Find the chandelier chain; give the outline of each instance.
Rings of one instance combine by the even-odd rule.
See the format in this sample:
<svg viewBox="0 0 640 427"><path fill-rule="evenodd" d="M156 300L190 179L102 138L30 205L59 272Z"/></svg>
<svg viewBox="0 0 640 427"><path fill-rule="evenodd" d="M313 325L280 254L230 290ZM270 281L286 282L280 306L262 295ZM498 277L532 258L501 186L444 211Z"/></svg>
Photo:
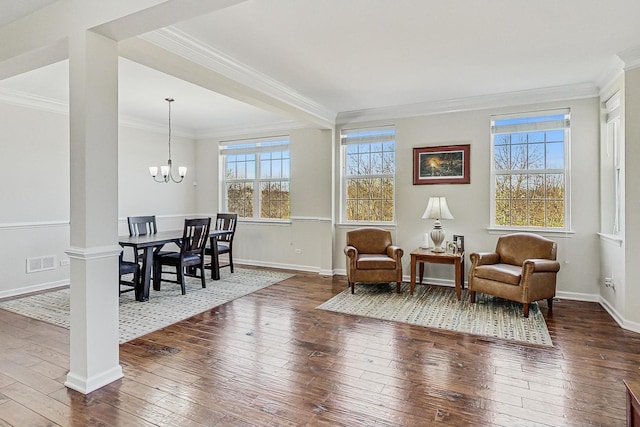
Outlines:
<svg viewBox="0 0 640 427"><path fill-rule="evenodd" d="M171 98L165 98L165 99L168 103L169 106L168 111L168 141L169 157L169 161L171 161L171 136L172 132L171 125L171 103L175 100Z"/></svg>

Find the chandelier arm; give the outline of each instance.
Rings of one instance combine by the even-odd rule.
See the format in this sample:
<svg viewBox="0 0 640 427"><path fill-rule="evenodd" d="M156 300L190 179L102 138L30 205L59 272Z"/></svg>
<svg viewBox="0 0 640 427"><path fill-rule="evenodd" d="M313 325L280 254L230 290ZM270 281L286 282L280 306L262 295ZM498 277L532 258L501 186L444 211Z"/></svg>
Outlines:
<svg viewBox="0 0 640 427"><path fill-rule="evenodd" d="M171 172L170 175L169 175L171 179L174 183L181 183L184 179L184 177L182 177L178 180L174 179L173 175L172 174Z"/></svg>

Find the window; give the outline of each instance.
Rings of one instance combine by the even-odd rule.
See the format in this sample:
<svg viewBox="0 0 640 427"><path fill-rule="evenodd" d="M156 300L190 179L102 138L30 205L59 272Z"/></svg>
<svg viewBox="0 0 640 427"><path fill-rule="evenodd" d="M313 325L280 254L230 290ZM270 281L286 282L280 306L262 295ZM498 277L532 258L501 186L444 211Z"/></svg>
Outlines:
<svg viewBox="0 0 640 427"><path fill-rule="evenodd" d="M345 221L362 222L390 222L394 221L395 165L395 128L391 127L378 127L380 128L343 130L341 135L343 170L343 217Z"/></svg>
<svg viewBox="0 0 640 427"><path fill-rule="evenodd" d="M222 142L220 152L223 159L223 172L224 210L238 213L239 217L247 218L274 219L286 219L290 217L290 160L289 141L287 137L281 137L257 140Z"/></svg>
<svg viewBox="0 0 640 427"><path fill-rule="evenodd" d="M492 224L498 227L561 229L565 230L569 228L568 219L568 149L570 130L570 110L562 110L493 117L491 121L492 156Z"/></svg>
<svg viewBox="0 0 640 427"><path fill-rule="evenodd" d="M621 102L620 93L618 92L605 102L605 107L607 111L606 118L606 135L604 157L601 163L601 199L612 203L602 203L602 231L606 233L620 234L621 230L622 214L621 210L623 165L624 165L623 156L621 124Z"/></svg>

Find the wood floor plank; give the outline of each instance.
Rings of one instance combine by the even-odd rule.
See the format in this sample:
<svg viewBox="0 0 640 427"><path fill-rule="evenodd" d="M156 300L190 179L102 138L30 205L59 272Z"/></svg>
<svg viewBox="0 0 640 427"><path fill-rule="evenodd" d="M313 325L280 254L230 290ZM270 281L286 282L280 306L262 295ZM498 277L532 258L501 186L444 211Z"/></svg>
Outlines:
<svg viewBox="0 0 640 427"><path fill-rule="evenodd" d="M468 426L625 426L625 391L622 380L640 378L640 335L620 328L606 311L596 303L559 300L550 313L544 301L540 305L554 343L552 348L518 344L498 339L317 310L317 306L348 287L343 277L330 278L299 272L287 280L119 346L124 377L86 396L62 386L68 369L69 336L67 330L0 310L0 339L5 344L0 351L0 425L201 426L414 426L433 425Z"/></svg>
<svg viewBox="0 0 640 427"><path fill-rule="evenodd" d="M0 405L0 426L42 426L42 427L55 425L52 421L29 409L12 400L10 400Z"/></svg>

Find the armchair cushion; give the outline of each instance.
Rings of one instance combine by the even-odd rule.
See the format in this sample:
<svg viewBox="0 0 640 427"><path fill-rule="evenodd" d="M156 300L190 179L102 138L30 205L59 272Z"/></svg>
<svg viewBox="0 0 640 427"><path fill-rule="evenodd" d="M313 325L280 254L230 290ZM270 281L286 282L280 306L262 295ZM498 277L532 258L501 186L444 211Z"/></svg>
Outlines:
<svg viewBox="0 0 640 427"><path fill-rule="evenodd" d="M475 277L507 283L517 286L520 282L522 274L522 267L508 264L494 264L492 265L488 265L478 266L475 270Z"/></svg>
<svg viewBox="0 0 640 427"><path fill-rule="evenodd" d="M396 263L395 259L385 254L384 255L378 254L361 254L356 261L356 268L359 269L375 270L376 269L390 269L392 270L396 268Z"/></svg>

